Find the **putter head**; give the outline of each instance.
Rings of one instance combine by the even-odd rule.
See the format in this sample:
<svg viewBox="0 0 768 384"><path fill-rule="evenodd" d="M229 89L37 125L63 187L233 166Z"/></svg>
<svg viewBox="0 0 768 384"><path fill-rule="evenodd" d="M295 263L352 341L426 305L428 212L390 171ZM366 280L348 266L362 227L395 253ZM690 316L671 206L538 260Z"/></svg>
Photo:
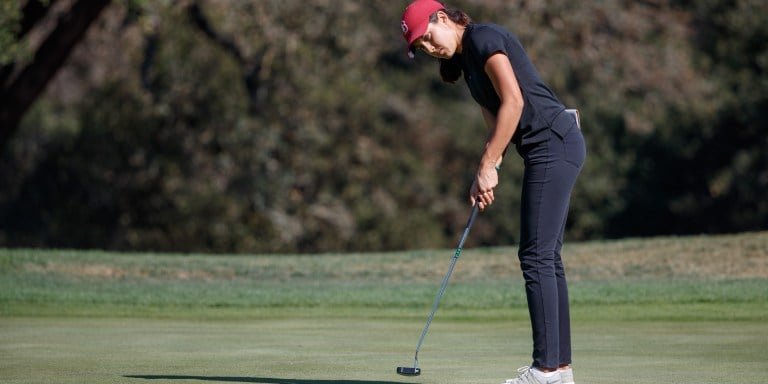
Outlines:
<svg viewBox="0 0 768 384"><path fill-rule="evenodd" d="M421 372L420 368L416 367L397 367L397 374L405 376L416 376L420 375Z"/></svg>

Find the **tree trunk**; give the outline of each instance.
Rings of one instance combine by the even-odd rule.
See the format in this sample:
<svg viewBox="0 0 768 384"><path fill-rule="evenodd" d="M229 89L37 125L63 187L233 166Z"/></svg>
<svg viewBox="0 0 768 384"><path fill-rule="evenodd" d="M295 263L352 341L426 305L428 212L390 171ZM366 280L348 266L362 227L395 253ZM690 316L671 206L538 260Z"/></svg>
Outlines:
<svg viewBox="0 0 768 384"><path fill-rule="evenodd" d="M56 27L45 40L36 52L33 60L14 78L4 85L0 92L0 149L4 148L7 143L18 128L19 123L28 109L44 90L46 86L66 60L76 44L82 39L88 28L105 7L109 4L110 0L78 0L66 13L61 16Z"/></svg>

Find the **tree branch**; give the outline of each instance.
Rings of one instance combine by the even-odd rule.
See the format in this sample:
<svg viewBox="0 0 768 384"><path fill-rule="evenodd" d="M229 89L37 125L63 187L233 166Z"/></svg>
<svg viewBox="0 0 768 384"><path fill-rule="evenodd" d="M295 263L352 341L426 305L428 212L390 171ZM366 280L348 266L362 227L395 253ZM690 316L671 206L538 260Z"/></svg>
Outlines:
<svg viewBox="0 0 768 384"><path fill-rule="evenodd" d="M110 0L78 0L59 20L57 25L37 50L33 59L8 86L0 90L0 148L3 148L17 129L22 118L28 109L44 90L46 86L69 56L74 47L83 37L88 28L101 12L110 2Z"/></svg>
<svg viewBox="0 0 768 384"><path fill-rule="evenodd" d="M20 23L20 29L16 37L20 39L26 35L37 23L45 17L56 1L57 0L50 0L45 4L38 0L29 0L22 9L22 19Z"/></svg>
<svg viewBox="0 0 768 384"><path fill-rule="evenodd" d="M265 45L254 60L247 60L240 49L231 37L224 36L214 30L201 8L198 2L193 2L188 8L188 13L192 22L205 36L223 49L233 57L242 68L243 77L243 81L250 100L250 110L252 114L258 114L264 101L265 95L267 94L264 85L260 83L259 75L262 65L263 56L268 50L269 45Z"/></svg>
<svg viewBox="0 0 768 384"><path fill-rule="evenodd" d="M51 8L53 4L57 0L51 0L46 6L38 0L29 0L22 9L22 18L19 24L19 29L15 36L17 41L19 41L41 20L42 20ZM15 62L11 62L0 67L0 85L4 86L11 75L15 67Z"/></svg>
<svg viewBox="0 0 768 384"><path fill-rule="evenodd" d="M241 64L245 65L245 60L241 51L231 38L223 36L215 31L211 26L200 6L197 2L193 2L188 8L188 12L192 22L199 30L203 32L205 36L220 46L232 56Z"/></svg>

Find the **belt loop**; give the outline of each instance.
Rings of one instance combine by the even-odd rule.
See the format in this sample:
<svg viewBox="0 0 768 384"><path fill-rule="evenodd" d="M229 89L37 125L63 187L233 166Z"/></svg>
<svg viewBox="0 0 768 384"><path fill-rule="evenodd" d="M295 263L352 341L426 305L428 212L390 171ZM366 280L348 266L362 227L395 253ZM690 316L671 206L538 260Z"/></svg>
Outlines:
<svg viewBox="0 0 768 384"><path fill-rule="evenodd" d="M576 121L577 125L578 128L581 129L580 119L580 115L578 109L566 109L565 112L566 112L574 117Z"/></svg>

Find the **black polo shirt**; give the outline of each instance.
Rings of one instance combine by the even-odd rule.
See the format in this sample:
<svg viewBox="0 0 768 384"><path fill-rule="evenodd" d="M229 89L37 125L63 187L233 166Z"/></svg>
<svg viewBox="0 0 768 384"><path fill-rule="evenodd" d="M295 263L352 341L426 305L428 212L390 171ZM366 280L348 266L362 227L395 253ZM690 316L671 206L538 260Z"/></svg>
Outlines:
<svg viewBox="0 0 768 384"><path fill-rule="evenodd" d="M509 59L521 90L524 101L523 112L512 142L519 146L534 144L544 140L549 136L541 135L543 131L550 128L555 117L566 108L544 83L525 51L517 37L499 25L486 23L468 25L462 39L462 51L460 58L465 80L474 99L493 114L498 115L500 99L484 69L485 63L490 56L498 52L504 53Z"/></svg>

